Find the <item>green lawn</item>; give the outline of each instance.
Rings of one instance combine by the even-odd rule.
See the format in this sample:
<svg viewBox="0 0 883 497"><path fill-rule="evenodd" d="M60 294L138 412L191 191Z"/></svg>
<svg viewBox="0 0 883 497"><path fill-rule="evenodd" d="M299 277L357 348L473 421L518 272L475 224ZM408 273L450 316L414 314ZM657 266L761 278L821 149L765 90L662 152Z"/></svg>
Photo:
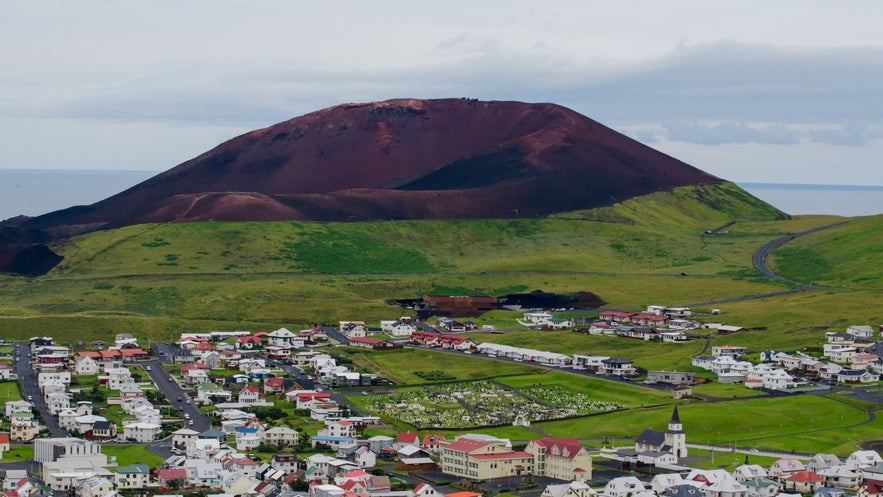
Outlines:
<svg viewBox="0 0 883 497"><path fill-rule="evenodd" d="M146 464L152 468L160 467L164 458L151 452L142 444L127 444L121 445L109 444L105 444L101 447L102 453L110 457L116 457L117 464L120 466L126 466L137 463Z"/></svg>
<svg viewBox="0 0 883 497"><path fill-rule="evenodd" d="M18 382L14 381L4 381L0 383L0 401L4 404L6 402L20 400L22 399L18 384Z"/></svg>

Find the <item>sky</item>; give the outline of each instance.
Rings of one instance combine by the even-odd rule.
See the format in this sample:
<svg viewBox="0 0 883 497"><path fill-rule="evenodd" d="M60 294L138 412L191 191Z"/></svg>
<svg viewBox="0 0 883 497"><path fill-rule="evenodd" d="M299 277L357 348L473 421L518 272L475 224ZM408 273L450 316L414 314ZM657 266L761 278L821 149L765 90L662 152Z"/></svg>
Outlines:
<svg viewBox="0 0 883 497"><path fill-rule="evenodd" d="M423 2L408 0L300 2L292 0L153 0L146 2L79 0L5 2L0 28L0 168L29 169L166 170L240 134L336 104L402 98L462 97L558 103L715 175L738 182L883 185L883 35L883 1L750 0L468 1Z"/></svg>

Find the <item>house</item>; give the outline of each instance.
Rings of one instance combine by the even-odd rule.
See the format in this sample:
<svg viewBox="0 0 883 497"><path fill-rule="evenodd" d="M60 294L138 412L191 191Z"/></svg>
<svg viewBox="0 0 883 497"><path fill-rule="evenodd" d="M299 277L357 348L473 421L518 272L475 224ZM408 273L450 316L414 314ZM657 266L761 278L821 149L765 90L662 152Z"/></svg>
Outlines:
<svg viewBox="0 0 883 497"><path fill-rule="evenodd" d="M773 497L779 494L784 486L781 483L768 478L754 478L742 482L748 489L748 497Z"/></svg>
<svg viewBox="0 0 883 497"><path fill-rule="evenodd" d="M424 450L412 445L407 445L398 451L398 458L396 461L396 469L404 471L435 471L437 467L436 463L430 458L430 454Z"/></svg>
<svg viewBox="0 0 883 497"><path fill-rule="evenodd" d="M599 373L606 375L623 376L632 376L636 374L636 371L631 360L612 358L601 360L601 366Z"/></svg>
<svg viewBox="0 0 883 497"><path fill-rule="evenodd" d="M74 371L77 375L97 375L100 371L100 365L98 361L101 357L100 353L94 352L78 352L74 358L75 362Z"/></svg>
<svg viewBox="0 0 883 497"><path fill-rule="evenodd" d="M420 447L420 441L417 433L405 431L399 433L393 447L396 451L400 451L403 447L408 446Z"/></svg>
<svg viewBox="0 0 883 497"><path fill-rule="evenodd" d="M299 439L299 435L297 431L288 427L278 426L265 431L263 434L263 444L272 445L280 447L292 447L297 446Z"/></svg>
<svg viewBox="0 0 883 497"><path fill-rule="evenodd" d="M869 479L866 471L862 473L854 470L851 470L841 464L840 466L831 466L820 469L813 472L823 479L823 486L835 488L855 488L861 483L864 473L864 478Z"/></svg>
<svg viewBox="0 0 883 497"><path fill-rule="evenodd" d="M38 422L34 419L29 419L13 418L10 423L10 440L18 442L27 442L33 440L37 433L39 427Z"/></svg>
<svg viewBox="0 0 883 497"><path fill-rule="evenodd" d="M877 452L872 450L860 450L854 452L848 456L844 463L847 468L852 470L869 468L880 464L883 460Z"/></svg>
<svg viewBox="0 0 883 497"><path fill-rule="evenodd" d="M670 488L679 485L683 485L684 481L682 477L679 473L664 473L660 474L656 474L650 481L650 489L658 495L661 494Z"/></svg>
<svg viewBox="0 0 883 497"><path fill-rule="evenodd" d="M260 401L260 387L256 386L245 386L239 391L238 395L238 399L239 403L246 404L252 404L256 403Z"/></svg>
<svg viewBox="0 0 883 497"><path fill-rule="evenodd" d="M805 463L806 470L818 473L820 470L831 467L841 466L842 462L839 457L833 454L824 454L820 453L813 456Z"/></svg>
<svg viewBox="0 0 883 497"><path fill-rule="evenodd" d="M296 454L274 454L271 460L272 466L289 474L294 474L298 469L298 459Z"/></svg>
<svg viewBox="0 0 883 497"><path fill-rule="evenodd" d="M597 497L598 493L584 482L576 481L562 484L548 484L539 497Z"/></svg>
<svg viewBox="0 0 883 497"><path fill-rule="evenodd" d="M847 383L875 383L879 381L880 375L871 371L850 369L842 369L836 376L838 382Z"/></svg>
<svg viewBox="0 0 883 497"><path fill-rule="evenodd" d="M704 488L705 493L705 497L748 497L748 487L732 479L724 479L715 482L712 484Z"/></svg>
<svg viewBox="0 0 883 497"><path fill-rule="evenodd" d="M161 431L161 425L153 423L137 422L131 422L123 425L123 436L128 440L141 443L146 443L154 441L159 435Z"/></svg>
<svg viewBox="0 0 883 497"><path fill-rule="evenodd" d="M187 470L183 468L162 468L157 471L157 481L160 486L168 488L180 488L185 486L187 479Z"/></svg>
<svg viewBox="0 0 883 497"><path fill-rule="evenodd" d="M545 438L530 441L524 451L533 455L534 465L534 475L548 477L567 481L584 482L592 479L592 458L588 450L584 447L574 438Z"/></svg>
<svg viewBox="0 0 883 497"><path fill-rule="evenodd" d="M612 478L605 486L601 494L602 495L608 497L633 497L645 491L646 489L643 483L637 477L631 476Z"/></svg>
<svg viewBox="0 0 883 497"><path fill-rule="evenodd" d="M446 439L445 435L435 434L425 434L420 444L420 448L431 454L437 453L440 449L442 444Z"/></svg>
<svg viewBox="0 0 883 497"><path fill-rule="evenodd" d="M441 446L441 472L454 476L465 478L484 480L509 476L531 475L534 470L533 455L523 451L513 451L505 441L499 440L478 440L465 437L460 437Z"/></svg>
<svg viewBox="0 0 883 497"><path fill-rule="evenodd" d="M768 477L777 479L781 481L790 476L799 472L806 471L805 465L799 460L795 458L781 458L772 463L768 472Z"/></svg>
<svg viewBox="0 0 883 497"><path fill-rule="evenodd" d="M183 428L172 432L172 446L180 450L186 449L188 445L197 440L199 432L187 428Z"/></svg>
<svg viewBox="0 0 883 497"><path fill-rule="evenodd" d="M736 481L741 483L750 480L767 477L767 472L765 468L756 464L744 464L735 468L733 472L733 476Z"/></svg>
<svg viewBox="0 0 883 497"><path fill-rule="evenodd" d="M103 418L96 420L91 426L91 430L85 432L86 438L101 440L111 440L116 438L117 432L116 424Z"/></svg>
<svg viewBox="0 0 883 497"><path fill-rule="evenodd" d="M114 469L114 484L119 489L139 489L146 488L150 483L150 478L151 472L149 466L145 464L133 464L129 466L119 466Z"/></svg>
<svg viewBox="0 0 883 497"><path fill-rule="evenodd" d="M804 494L814 492L819 488L823 486L823 478L816 474L810 471L800 471L789 476L784 479L784 489L787 491L791 491Z"/></svg>
<svg viewBox="0 0 883 497"><path fill-rule="evenodd" d="M274 395L282 393L284 383L284 379L281 377L271 377L264 380L263 387L265 395Z"/></svg>
<svg viewBox="0 0 883 497"><path fill-rule="evenodd" d="M727 356L737 358L747 353L747 348L742 346L724 345L718 346L712 346L712 356L716 357Z"/></svg>
<svg viewBox="0 0 883 497"><path fill-rule="evenodd" d="M647 376L647 382L652 383L658 383L676 385L691 385L696 374L691 372L663 371L650 371Z"/></svg>
<svg viewBox="0 0 883 497"><path fill-rule="evenodd" d="M398 338L405 337L410 337L417 329L410 317L402 317L394 321L381 321L381 331L389 336Z"/></svg>
<svg viewBox="0 0 883 497"><path fill-rule="evenodd" d="M112 494L114 489L112 483L105 478L97 476L93 476L77 481L75 493L78 497L105 497Z"/></svg>
<svg viewBox="0 0 883 497"><path fill-rule="evenodd" d="M283 327L272 332L267 335L268 345L273 346L277 346L287 348L302 348L304 345L304 340L298 336L298 335Z"/></svg>

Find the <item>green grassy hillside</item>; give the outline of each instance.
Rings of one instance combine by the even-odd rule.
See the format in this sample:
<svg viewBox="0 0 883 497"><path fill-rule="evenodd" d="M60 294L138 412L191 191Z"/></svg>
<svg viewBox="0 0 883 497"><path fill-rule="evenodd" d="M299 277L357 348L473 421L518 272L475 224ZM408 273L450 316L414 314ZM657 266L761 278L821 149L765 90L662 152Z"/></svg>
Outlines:
<svg viewBox="0 0 883 497"><path fill-rule="evenodd" d="M789 278L800 278L804 281L811 281L819 285L845 287L862 287L870 289L883 289L883 218L883 214L854 220L845 225L797 239L775 252L774 268L781 274Z"/></svg>
<svg viewBox="0 0 883 497"><path fill-rule="evenodd" d="M415 297L426 293L499 294L537 289L556 292L593 291L614 307L637 310L650 303L690 304L782 289L783 285L760 279L750 263L752 253L765 242L782 234L832 222L826 217L779 220L783 215L730 184L681 188L672 193L658 193L606 208L541 219L454 221L408 221L338 224L298 223L214 223L141 225L78 236L55 248L65 260L47 276L33 279L1 277L0 330L6 337L52 334L58 337L108 336L123 329L158 337L185 330L293 328L342 319L359 319L373 322L399 316L403 311L385 304L388 299ZM745 319L765 319L764 306L745 305ZM717 235L705 232L724 227Z"/></svg>

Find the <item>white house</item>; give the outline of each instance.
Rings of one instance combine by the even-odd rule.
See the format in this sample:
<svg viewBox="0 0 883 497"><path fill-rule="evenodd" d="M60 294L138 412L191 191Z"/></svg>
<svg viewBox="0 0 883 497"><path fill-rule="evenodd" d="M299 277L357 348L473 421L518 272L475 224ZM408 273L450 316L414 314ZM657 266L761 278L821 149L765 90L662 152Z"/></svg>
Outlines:
<svg viewBox="0 0 883 497"><path fill-rule="evenodd" d="M141 443L146 443L154 441L157 438L161 431L161 425L153 423L135 422L131 422L123 425L123 434L124 438Z"/></svg>
<svg viewBox="0 0 883 497"><path fill-rule="evenodd" d="M410 337L415 330L416 332L416 327L412 322L410 317L402 317L397 320L391 321L387 320L385 321L381 321L381 331L386 334L392 337Z"/></svg>

